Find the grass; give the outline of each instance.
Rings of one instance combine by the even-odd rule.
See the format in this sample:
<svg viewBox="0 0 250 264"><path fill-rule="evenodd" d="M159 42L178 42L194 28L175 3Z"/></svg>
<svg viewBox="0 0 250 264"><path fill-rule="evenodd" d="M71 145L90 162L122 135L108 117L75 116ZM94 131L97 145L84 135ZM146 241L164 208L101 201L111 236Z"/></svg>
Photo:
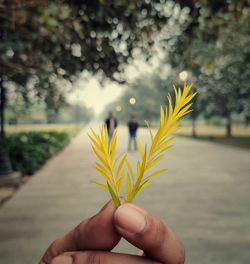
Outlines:
<svg viewBox="0 0 250 264"><path fill-rule="evenodd" d="M225 128L224 126L220 126L210 125L202 123L197 123L196 131L197 135L197 139L201 140L205 140L217 143L248 149L250 149L250 126L246 127L245 125L240 124L236 124L232 126L232 138L226 138L225 135ZM191 137L192 133L192 128L190 124L186 123L180 129L176 134L182 136L184 136Z"/></svg>
<svg viewBox="0 0 250 264"><path fill-rule="evenodd" d="M7 134L12 133L22 132L39 131L53 131L62 132L64 131L68 133L72 136L76 135L85 125L86 124L24 124L21 125L7 125L5 126Z"/></svg>

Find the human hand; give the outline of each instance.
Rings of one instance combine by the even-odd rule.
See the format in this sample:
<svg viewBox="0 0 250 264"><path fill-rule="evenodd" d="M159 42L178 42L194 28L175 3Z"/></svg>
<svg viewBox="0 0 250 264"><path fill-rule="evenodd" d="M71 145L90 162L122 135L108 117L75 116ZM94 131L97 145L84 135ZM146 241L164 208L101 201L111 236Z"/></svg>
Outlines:
<svg viewBox="0 0 250 264"><path fill-rule="evenodd" d="M185 260L185 256L184 249L180 242L172 230L153 215L143 209L132 204L123 204L117 210L112 202L108 202L98 214L89 219L84 221L66 235L54 241L49 247L42 258L39 264L83 264L87 263L98 264L155 264L159 263L168 264L183 264ZM144 256L139 256L124 254L110 252L118 243L122 236L133 245L144 251Z"/></svg>

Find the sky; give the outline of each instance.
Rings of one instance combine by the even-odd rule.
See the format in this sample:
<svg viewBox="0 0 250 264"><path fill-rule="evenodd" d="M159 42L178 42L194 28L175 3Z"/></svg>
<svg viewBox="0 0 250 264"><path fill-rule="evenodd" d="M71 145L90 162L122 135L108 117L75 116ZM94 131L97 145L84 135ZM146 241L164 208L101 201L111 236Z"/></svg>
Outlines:
<svg viewBox="0 0 250 264"><path fill-rule="evenodd" d="M80 103L82 102L88 107L92 108L97 116L102 113L107 105L114 101L122 95L125 90L126 92L127 86L125 85L120 85L114 82L108 82L103 88L95 77L90 78L80 78L75 84L74 90L69 97L69 102L76 102ZM158 58L154 60L149 64L142 60L135 60L133 64L129 66L126 70L126 75L129 82L133 81L138 75L145 73L150 73L158 66L159 60Z"/></svg>
<svg viewBox="0 0 250 264"><path fill-rule="evenodd" d="M78 82L76 90L71 96L71 101L75 101L80 103L83 102L86 106L91 108L95 111L95 115L99 115L105 108L105 106L115 100L122 94L126 87L122 86L117 85L119 84L113 83L109 83L111 84L104 86L106 87L101 87L97 79L93 77L86 82Z"/></svg>

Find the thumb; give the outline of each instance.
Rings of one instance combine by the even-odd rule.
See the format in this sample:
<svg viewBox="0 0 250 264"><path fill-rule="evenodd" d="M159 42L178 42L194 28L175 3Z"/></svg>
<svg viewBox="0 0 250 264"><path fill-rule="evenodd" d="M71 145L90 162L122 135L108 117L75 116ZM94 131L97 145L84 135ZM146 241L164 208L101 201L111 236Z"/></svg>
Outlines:
<svg viewBox="0 0 250 264"><path fill-rule="evenodd" d="M116 211L114 215L114 219L115 225L119 233L128 241L135 246L143 250L147 256L152 258L163 263L170 264L183 264L185 260L185 256L184 249L180 242L172 230L153 215L148 212L147 211L132 204L124 204L119 207Z"/></svg>

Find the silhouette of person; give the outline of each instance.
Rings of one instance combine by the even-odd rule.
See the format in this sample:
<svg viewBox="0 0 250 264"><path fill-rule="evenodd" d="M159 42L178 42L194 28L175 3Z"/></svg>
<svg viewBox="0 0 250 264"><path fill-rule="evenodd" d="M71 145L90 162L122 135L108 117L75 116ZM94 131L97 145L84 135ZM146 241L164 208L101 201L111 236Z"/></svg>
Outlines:
<svg viewBox="0 0 250 264"><path fill-rule="evenodd" d="M117 120L114 115L112 111L110 111L109 114L108 118L105 121L107 128L109 137L109 141L110 141L115 130L118 124Z"/></svg>
<svg viewBox="0 0 250 264"><path fill-rule="evenodd" d="M134 150L137 150L136 135L137 130L139 126L139 125L134 115L132 115L131 114L130 119L128 123L129 137L128 150L131 150L132 141L134 144Z"/></svg>

